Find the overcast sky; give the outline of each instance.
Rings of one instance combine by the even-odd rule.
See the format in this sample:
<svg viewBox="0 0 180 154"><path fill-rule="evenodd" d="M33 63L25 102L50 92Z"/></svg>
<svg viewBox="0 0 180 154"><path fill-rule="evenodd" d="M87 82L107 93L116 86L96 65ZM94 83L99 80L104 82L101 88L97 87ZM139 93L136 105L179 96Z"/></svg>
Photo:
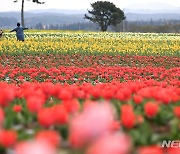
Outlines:
<svg viewBox="0 0 180 154"><path fill-rule="evenodd" d="M82 10L90 9L90 3L96 2L98 0L44 0L46 3L42 5L38 5L31 2L29 2L26 0L25 1L25 10L28 11L26 10L44 9L70 9L79 10L84 9ZM149 5L150 7L149 3L163 3L168 4L172 6L180 7L180 0L106 0L112 2L118 7L122 9L128 8L128 7L132 8L134 6L142 6L145 4ZM12 2L15 0L0 0L0 12L9 11L19 11L21 7L21 0L17 3ZM150 8L148 9L152 9L154 8ZM158 9L162 9L164 8L160 8ZM139 7L138 9L140 9Z"/></svg>

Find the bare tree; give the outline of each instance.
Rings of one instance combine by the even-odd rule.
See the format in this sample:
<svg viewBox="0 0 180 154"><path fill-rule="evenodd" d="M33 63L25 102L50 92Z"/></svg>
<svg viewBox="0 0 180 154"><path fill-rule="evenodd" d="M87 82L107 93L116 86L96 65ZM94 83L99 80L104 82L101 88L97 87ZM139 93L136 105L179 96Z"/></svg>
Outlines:
<svg viewBox="0 0 180 154"><path fill-rule="evenodd" d="M25 0L22 0L21 7L21 24L24 28L25 27L24 16L24 4ZM46 2L41 2L38 0L32 0L32 3L33 2L39 4L43 4ZM14 0L14 2L18 2L18 0ZM27 1L31 1L31 0L27 0Z"/></svg>

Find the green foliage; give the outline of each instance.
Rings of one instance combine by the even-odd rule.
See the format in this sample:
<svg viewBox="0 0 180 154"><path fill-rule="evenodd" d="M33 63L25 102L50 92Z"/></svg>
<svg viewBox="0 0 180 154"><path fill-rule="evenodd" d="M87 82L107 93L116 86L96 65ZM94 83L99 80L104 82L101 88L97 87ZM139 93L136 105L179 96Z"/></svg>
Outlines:
<svg viewBox="0 0 180 154"><path fill-rule="evenodd" d="M90 10L92 11L88 10L88 13L92 15L91 17L86 14L85 15L85 19L87 19L95 23L99 24L100 27L102 31L106 31L108 27L108 26L112 25L114 26L118 24L123 20L125 19L125 17L124 13L121 9L116 7L113 3L106 1L98 1L90 5L94 9Z"/></svg>

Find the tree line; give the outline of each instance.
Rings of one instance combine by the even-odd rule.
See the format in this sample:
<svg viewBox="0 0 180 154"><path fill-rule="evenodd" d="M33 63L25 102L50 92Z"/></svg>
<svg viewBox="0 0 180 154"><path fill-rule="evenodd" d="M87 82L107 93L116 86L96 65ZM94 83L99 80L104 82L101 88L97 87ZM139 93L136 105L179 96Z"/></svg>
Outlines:
<svg viewBox="0 0 180 154"><path fill-rule="evenodd" d="M125 20L119 24L115 26L110 26L108 29L108 31L125 32L147 32L166 33L180 33L180 20L167 20L161 19L163 20L156 20L144 21L146 20L129 21ZM43 22L39 22L39 23L31 25L27 24L27 28L28 26L30 29L49 30L75 30L94 31L98 31L100 30L98 24L97 24L90 22L80 22L69 24L44 24ZM0 27L3 29L10 29L16 25L18 21L17 20L17 19L10 17L0 17Z"/></svg>
<svg viewBox="0 0 180 154"><path fill-rule="evenodd" d="M144 20L138 21L128 21L126 20L121 23L116 25L117 26L112 26L108 27L108 31L117 32L142 32L147 33L145 32L164 33L180 33L180 20L158 20L142 21ZM94 31L98 31L100 30L98 24L93 23L89 22L77 22L79 23L67 24L48 24L44 25L41 23L39 23L35 25L30 27L31 29L48 30L75 30Z"/></svg>

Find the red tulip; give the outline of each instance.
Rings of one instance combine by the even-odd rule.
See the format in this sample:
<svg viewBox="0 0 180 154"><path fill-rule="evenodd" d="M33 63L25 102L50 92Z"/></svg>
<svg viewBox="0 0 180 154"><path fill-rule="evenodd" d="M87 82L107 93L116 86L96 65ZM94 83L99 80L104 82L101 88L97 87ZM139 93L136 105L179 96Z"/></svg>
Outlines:
<svg viewBox="0 0 180 154"><path fill-rule="evenodd" d="M14 105L13 107L13 111L16 112L21 112L22 108L22 106L20 105Z"/></svg>
<svg viewBox="0 0 180 154"><path fill-rule="evenodd" d="M131 105L123 105L121 108L121 119L122 125L126 128L130 129L130 128L134 127L136 119L136 117L134 113L133 108Z"/></svg>
<svg viewBox="0 0 180 154"><path fill-rule="evenodd" d="M7 148L8 147L9 147L15 144L17 140L17 133L15 131L11 130L0 130L0 145Z"/></svg>
<svg viewBox="0 0 180 154"><path fill-rule="evenodd" d="M0 106L4 107L8 106L11 101L14 101L12 100L16 97L15 88L13 85L9 85L5 83L0 83L0 88L1 86L0 93Z"/></svg>
<svg viewBox="0 0 180 154"><path fill-rule="evenodd" d="M167 148L166 152L167 150L167 154L180 154L180 148L178 147L176 148Z"/></svg>
<svg viewBox="0 0 180 154"><path fill-rule="evenodd" d="M67 111L70 113L74 113L78 111L80 109L80 105L78 101L79 100L73 99L71 100L66 100L62 101L62 103Z"/></svg>
<svg viewBox="0 0 180 154"><path fill-rule="evenodd" d="M159 107L157 103L153 102L147 102L144 106L145 113L147 117L151 118L155 116L156 116L157 112L158 114L159 108Z"/></svg>
<svg viewBox="0 0 180 154"><path fill-rule="evenodd" d="M29 98L28 96L27 103L27 107L30 112L36 113L37 112L42 108L45 101L43 98L36 96L30 96Z"/></svg>
<svg viewBox="0 0 180 154"><path fill-rule="evenodd" d="M138 104L142 103L143 99L143 97L139 95L134 95L134 97L133 98L135 103Z"/></svg>
<svg viewBox="0 0 180 154"><path fill-rule="evenodd" d="M53 108L53 116L55 120L55 123L58 124L63 125L61 124L66 124L68 121L68 113L64 106L65 105L59 104L61 105L57 105L53 106L52 110Z"/></svg>
<svg viewBox="0 0 180 154"><path fill-rule="evenodd" d="M180 106L176 106L178 107L174 107L174 115L178 118L180 118Z"/></svg>
<svg viewBox="0 0 180 154"><path fill-rule="evenodd" d="M38 115L38 121L41 126L48 127L54 124L55 123L54 110L51 108L42 108L38 113L37 117Z"/></svg>
<svg viewBox="0 0 180 154"><path fill-rule="evenodd" d="M162 148L155 145L156 146L150 146L140 147L138 150L138 154L164 154L164 152Z"/></svg>
<svg viewBox="0 0 180 154"><path fill-rule="evenodd" d="M61 89L61 91L59 91L58 98L62 100L69 100L73 98L72 93L69 91L65 89Z"/></svg>

